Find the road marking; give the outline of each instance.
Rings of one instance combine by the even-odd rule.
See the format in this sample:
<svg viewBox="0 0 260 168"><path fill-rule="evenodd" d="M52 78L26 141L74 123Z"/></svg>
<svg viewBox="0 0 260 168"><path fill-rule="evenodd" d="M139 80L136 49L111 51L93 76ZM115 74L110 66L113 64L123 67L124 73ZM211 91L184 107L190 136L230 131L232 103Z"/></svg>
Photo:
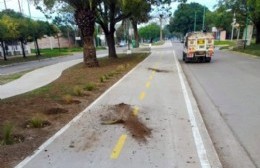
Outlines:
<svg viewBox="0 0 260 168"><path fill-rule="evenodd" d="M135 106L133 110L133 115L137 116L139 112L139 107Z"/></svg>
<svg viewBox="0 0 260 168"><path fill-rule="evenodd" d="M146 94L144 91L140 93L139 98L141 100L143 100L145 98Z"/></svg>
<svg viewBox="0 0 260 168"><path fill-rule="evenodd" d="M154 76L152 74L149 76L149 80L152 80Z"/></svg>
<svg viewBox="0 0 260 168"><path fill-rule="evenodd" d="M202 168L210 168L211 166L209 162L204 144L197 124L192 106L188 93L184 80L183 75L182 77L183 72L180 66L180 64L178 60L174 51L173 52L174 58L175 60L179 78L181 83L181 86L185 101L190 121L190 123L192 127L192 131L194 139L195 144L196 146L197 152L200 162Z"/></svg>
<svg viewBox="0 0 260 168"><path fill-rule="evenodd" d="M151 84L149 80L146 84L146 88L150 88Z"/></svg>
<svg viewBox="0 0 260 168"><path fill-rule="evenodd" d="M128 135L124 134L122 135L121 135L118 141L111 154L110 158L113 159L117 159L119 156L126 140L127 136Z"/></svg>
<svg viewBox="0 0 260 168"><path fill-rule="evenodd" d="M152 72L153 77L155 75L156 71L154 69Z"/></svg>

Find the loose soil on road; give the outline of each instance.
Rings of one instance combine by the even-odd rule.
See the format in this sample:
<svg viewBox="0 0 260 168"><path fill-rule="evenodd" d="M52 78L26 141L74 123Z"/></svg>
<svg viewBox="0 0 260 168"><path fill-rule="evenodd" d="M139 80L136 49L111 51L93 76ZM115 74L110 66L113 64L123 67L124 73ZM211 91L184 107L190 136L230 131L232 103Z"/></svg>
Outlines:
<svg viewBox="0 0 260 168"><path fill-rule="evenodd" d="M44 142L90 104L100 95L140 62L149 55L143 52L142 54L122 55L117 59L110 59L106 58L100 59L100 68L88 68L82 63L75 66L63 72L62 76L54 82L35 91L4 100L0 100L0 168L6 168L13 167L26 157L30 155Z"/></svg>

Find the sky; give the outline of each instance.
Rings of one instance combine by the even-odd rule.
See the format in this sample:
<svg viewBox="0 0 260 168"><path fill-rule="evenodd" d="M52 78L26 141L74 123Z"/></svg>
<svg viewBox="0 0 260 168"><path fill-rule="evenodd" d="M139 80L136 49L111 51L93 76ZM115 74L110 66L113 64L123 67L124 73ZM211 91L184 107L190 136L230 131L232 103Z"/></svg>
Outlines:
<svg viewBox="0 0 260 168"><path fill-rule="evenodd" d="M6 5L8 9L12 9L18 12L20 11L19 7L19 3L17 2L20 2L21 6L21 10L24 15L29 16L28 4L27 2L32 0L1 0L0 1L0 11L4 10L5 8L4 1L6 2ZM188 0L187 3L194 2L199 3L206 6L212 11L214 10L214 5L216 5L218 0ZM38 10L36 10L35 6L32 4L30 4L31 16L32 14L32 19L39 20L46 20L46 19L42 13ZM172 6L172 11L173 13L176 8L177 10L178 3L173 3Z"/></svg>

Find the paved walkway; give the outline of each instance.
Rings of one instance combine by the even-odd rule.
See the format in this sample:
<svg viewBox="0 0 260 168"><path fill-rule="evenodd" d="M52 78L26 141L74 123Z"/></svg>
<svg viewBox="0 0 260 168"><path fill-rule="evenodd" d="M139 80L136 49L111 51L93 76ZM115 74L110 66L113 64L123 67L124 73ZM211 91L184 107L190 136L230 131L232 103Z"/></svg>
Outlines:
<svg viewBox="0 0 260 168"><path fill-rule="evenodd" d="M82 168L86 167L91 168L116 168L121 167L130 168L134 167L139 168L173 167L198 168L220 168L221 164L218 158L212 143L207 132L195 100L184 76L178 61L169 42L163 46L154 48L151 55L109 89L86 109L77 116L36 150L34 154L28 157L15 167L38 168L50 167L61 168L69 168L73 167ZM137 134L130 131L120 124L112 125L101 125L100 117L106 115L110 114L107 108L122 103L130 105L133 109L131 113L139 118L143 124L152 130L151 136L145 137L148 142L139 141L132 135ZM165 71L157 72L150 68L154 68ZM134 131L135 127L133 125L130 130Z"/></svg>
<svg viewBox="0 0 260 168"><path fill-rule="evenodd" d="M74 60L60 63L52 65L37 69L28 73L27 73L20 78L3 85L0 85L0 99L3 99L28 92L46 85L52 82L58 78L59 78L63 71L68 68L72 66L81 62L82 62L82 59L76 59L78 60Z"/></svg>

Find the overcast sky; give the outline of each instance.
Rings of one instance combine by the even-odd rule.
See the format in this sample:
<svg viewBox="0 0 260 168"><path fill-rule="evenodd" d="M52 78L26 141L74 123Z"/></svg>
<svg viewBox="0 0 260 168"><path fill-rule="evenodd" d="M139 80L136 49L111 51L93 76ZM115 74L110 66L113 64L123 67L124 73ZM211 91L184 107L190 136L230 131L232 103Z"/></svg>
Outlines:
<svg viewBox="0 0 260 168"><path fill-rule="evenodd" d="M18 3L19 1L21 5L21 9L24 15L29 16L29 13L28 6L27 2L31 0L5 0L7 8L10 9L12 9L16 11L20 11L19 7L19 3ZM218 0L188 0L187 3L194 2L201 3L199 4L204 5L208 7L211 11L214 10L214 5L216 5ZM35 6L31 5L30 6L31 13L32 15L32 19L39 20L46 20L44 16L40 11L36 10ZM1 10L5 9L4 0L0 0L0 10ZM172 4L173 12L177 7L178 3L174 3Z"/></svg>

